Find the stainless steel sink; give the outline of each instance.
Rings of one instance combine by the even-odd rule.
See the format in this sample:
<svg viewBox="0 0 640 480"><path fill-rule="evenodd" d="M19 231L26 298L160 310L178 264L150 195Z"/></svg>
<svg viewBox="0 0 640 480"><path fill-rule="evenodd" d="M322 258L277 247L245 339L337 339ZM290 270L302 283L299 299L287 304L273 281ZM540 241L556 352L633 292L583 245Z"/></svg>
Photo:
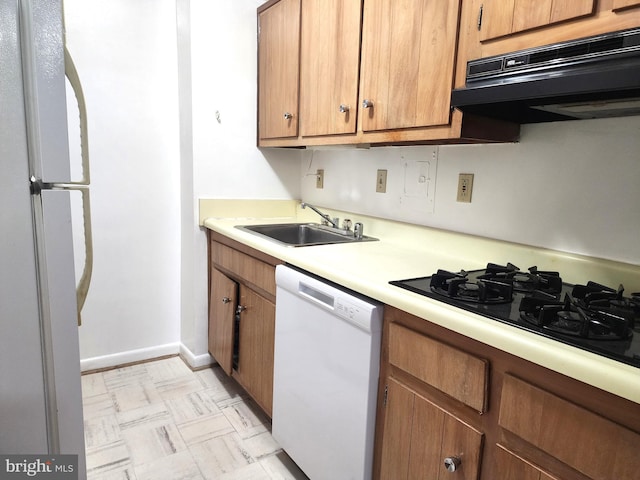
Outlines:
<svg viewBox="0 0 640 480"><path fill-rule="evenodd" d="M342 230L314 223L292 223L288 224L239 225L236 228L258 235L285 245L294 247L344 243L349 243L379 240L376 238L364 236L360 239L356 238L351 230Z"/></svg>

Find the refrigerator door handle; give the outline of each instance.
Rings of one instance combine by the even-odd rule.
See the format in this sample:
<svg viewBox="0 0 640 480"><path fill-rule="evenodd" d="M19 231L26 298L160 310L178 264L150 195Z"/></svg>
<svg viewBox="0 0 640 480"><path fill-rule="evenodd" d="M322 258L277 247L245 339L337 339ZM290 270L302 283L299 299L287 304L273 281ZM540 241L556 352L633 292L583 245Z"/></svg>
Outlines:
<svg viewBox="0 0 640 480"><path fill-rule="evenodd" d="M80 191L82 196L83 216L84 241L85 253L85 260L82 274L77 286L76 291L78 310L78 326L82 325L81 313L88 294L88 290L90 285L93 267L93 246L91 222L90 193L88 186L77 186L73 189Z"/></svg>
<svg viewBox="0 0 640 480"><path fill-rule="evenodd" d="M79 114L80 126L80 138L82 169L82 178L80 182L72 182L86 185L90 185L90 168L88 143L87 113L85 100L80 80L73 60L65 44L64 50L65 68L65 74L72 88L77 101Z"/></svg>
<svg viewBox="0 0 640 480"><path fill-rule="evenodd" d="M82 274L77 286L76 292L78 309L78 326L81 326L81 311L86 300L93 270L93 247L91 221L89 183L90 185L90 169L87 128L87 116L85 100L80 81L73 61L65 45L64 52L65 74L68 79L77 100L80 124L80 137L82 172L81 181L59 182L43 182L42 179L31 176L30 181L30 187L32 195L39 195L42 190L56 190L79 191L82 196L83 221L85 256L85 262Z"/></svg>
<svg viewBox="0 0 640 480"><path fill-rule="evenodd" d="M65 69L65 74L72 88L77 101L80 121L80 138L82 169L82 177L80 181L67 184L52 184L53 189L77 190L82 194L85 261L82 274L77 286L78 326L81 326L81 312L87 296L93 269L93 249L89 185L90 183L90 167L88 143L87 113L84 95L79 77L70 53L65 45L64 49Z"/></svg>

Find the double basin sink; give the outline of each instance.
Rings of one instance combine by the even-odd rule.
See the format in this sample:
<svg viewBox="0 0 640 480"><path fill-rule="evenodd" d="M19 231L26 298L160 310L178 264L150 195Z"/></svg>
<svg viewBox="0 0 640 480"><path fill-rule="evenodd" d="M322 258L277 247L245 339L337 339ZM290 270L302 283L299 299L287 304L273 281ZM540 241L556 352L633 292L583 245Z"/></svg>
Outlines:
<svg viewBox="0 0 640 480"><path fill-rule="evenodd" d="M289 223L283 224L241 225L235 227L239 229L291 247L295 247L345 243L353 243L378 240L377 238L369 237L364 235L360 238L355 237L353 231L334 228L316 223Z"/></svg>

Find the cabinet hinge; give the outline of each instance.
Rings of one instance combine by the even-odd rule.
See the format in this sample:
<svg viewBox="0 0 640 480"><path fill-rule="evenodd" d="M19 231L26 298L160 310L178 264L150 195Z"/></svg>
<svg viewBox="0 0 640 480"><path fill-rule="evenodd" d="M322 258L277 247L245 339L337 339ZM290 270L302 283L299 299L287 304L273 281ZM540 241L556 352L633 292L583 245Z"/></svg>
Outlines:
<svg viewBox="0 0 640 480"><path fill-rule="evenodd" d="M480 6L477 23L477 28L480 32L481 28L483 15L483 4L480 5Z"/></svg>
<svg viewBox="0 0 640 480"><path fill-rule="evenodd" d="M385 408L387 404L388 392L388 385L385 385L384 393L383 398L383 405Z"/></svg>

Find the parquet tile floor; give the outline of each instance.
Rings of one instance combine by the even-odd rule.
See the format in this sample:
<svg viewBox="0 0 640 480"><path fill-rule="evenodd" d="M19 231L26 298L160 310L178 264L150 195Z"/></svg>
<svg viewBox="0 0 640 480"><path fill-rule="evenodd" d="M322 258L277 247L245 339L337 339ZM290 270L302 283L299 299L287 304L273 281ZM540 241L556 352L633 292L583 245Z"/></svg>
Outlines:
<svg viewBox="0 0 640 480"><path fill-rule="evenodd" d="M307 480L307 478L282 450L271 436L269 420L236 383L217 366L192 372L179 356L83 375L82 381L88 480Z"/></svg>

